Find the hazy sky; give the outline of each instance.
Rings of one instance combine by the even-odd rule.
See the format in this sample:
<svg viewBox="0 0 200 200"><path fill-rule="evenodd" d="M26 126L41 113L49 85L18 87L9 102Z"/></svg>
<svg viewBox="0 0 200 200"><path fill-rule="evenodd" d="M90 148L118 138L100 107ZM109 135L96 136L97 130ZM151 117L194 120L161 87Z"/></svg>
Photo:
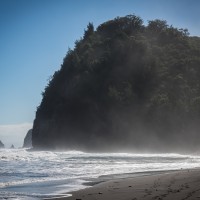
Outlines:
<svg viewBox="0 0 200 200"><path fill-rule="evenodd" d="M22 145L22 139L25 135L27 131L32 125L35 115L35 111L41 100L41 93L46 85L50 76L53 75L54 71L59 69L63 59L69 47L73 48L74 42L82 36L85 28L89 22L93 22L95 27L104 22L117 16L124 16L130 14L135 14L141 17L146 25L148 20L157 19L163 19L167 20L169 24L179 28L188 28L191 35L200 36L200 0L98 0L4 0L0 0L0 138L8 147L13 143L17 146Z"/></svg>

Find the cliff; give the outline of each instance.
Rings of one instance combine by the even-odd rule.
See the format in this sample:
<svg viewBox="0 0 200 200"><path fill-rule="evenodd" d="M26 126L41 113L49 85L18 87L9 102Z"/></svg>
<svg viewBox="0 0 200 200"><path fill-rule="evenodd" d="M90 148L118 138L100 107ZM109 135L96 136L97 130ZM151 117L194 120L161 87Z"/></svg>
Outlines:
<svg viewBox="0 0 200 200"><path fill-rule="evenodd" d="M30 129L27 133L24 139L23 148L32 148L32 129Z"/></svg>
<svg viewBox="0 0 200 200"><path fill-rule="evenodd" d="M41 103L37 110L33 128L32 139L34 148L46 148L53 149L58 148L83 150L88 151L173 151L185 151L190 150L195 151L199 149L200 107L200 39L196 37L190 37L187 29L179 29L169 25L166 21L160 20L149 21L145 27L141 18L133 15L117 18L99 25L96 30L90 22L82 38L76 42L73 50L69 50L59 70L55 72L45 89Z"/></svg>
<svg viewBox="0 0 200 200"><path fill-rule="evenodd" d="M0 148L5 148L4 144L1 142L1 139L0 142Z"/></svg>

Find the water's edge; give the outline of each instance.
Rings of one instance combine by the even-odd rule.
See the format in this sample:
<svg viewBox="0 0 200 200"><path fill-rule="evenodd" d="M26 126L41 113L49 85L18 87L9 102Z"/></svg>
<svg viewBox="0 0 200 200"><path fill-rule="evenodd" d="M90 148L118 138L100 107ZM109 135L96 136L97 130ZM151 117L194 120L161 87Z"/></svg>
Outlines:
<svg viewBox="0 0 200 200"><path fill-rule="evenodd" d="M156 171L140 172L132 173L116 174L104 175L100 176L97 178L88 178L83 180L87 182L82 183L84 184L82 185L87 187L77 190L72 190L65 193L61 194L58 196L51 198L45 198L40 200L52 200L62 198L72 196L72 193L76 191L83 190L81 189L85 189L88 187L92 187L98 184L110 181L116 181L120 179L125 179L138 177L149 176L157 175L166 174L174 172L177 172L184 169L178 169L176 170L162 170ZM186 170L185 168L184 170Z"/></svg>
<svg viewBox="0 0 200 200"><path fill-rule="evenodd" d="M163 170L156 171L140 172L131 173L117 174L104 175L100 176L97 178L93 178L83 179L86 181L88 182L84 182L83 185L88 186L93 186L100 183L109 181L119 179L124 179L138 177L144 176L148 176L162 174L174 172L179 171L179 169L175 170L165 170L161 171ZM180 170L182 170L181 168Z"/></svg>

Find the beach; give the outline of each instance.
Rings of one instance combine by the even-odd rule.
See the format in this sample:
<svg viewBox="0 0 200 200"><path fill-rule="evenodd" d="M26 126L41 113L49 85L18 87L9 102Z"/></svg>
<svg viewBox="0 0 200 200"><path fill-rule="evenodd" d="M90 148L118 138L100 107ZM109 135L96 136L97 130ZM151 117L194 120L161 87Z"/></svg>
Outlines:
<svg viewBox="0 0 200 200"><path fill-rule="evenodd" d="M123 178L111 180L97 184L89 188L77 191L71 193L72 196L68 197L57 198L57 200L119 200L179 200L191 200L200 199L200 168L185 170L180 170L150 175L140 176L132 178Z"/></svg>

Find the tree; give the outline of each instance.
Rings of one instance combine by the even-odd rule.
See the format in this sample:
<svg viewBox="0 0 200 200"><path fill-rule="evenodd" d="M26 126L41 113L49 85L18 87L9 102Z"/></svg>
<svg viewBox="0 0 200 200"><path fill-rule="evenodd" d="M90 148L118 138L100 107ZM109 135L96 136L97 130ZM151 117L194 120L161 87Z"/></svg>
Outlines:
<svg viewBox="0 0 200 200"><path fill-rule="evenodd" d="M85 30L83 39L86 40L94 33L94 28L93 23L90 23L87 25L87 29Z"/></svg>

